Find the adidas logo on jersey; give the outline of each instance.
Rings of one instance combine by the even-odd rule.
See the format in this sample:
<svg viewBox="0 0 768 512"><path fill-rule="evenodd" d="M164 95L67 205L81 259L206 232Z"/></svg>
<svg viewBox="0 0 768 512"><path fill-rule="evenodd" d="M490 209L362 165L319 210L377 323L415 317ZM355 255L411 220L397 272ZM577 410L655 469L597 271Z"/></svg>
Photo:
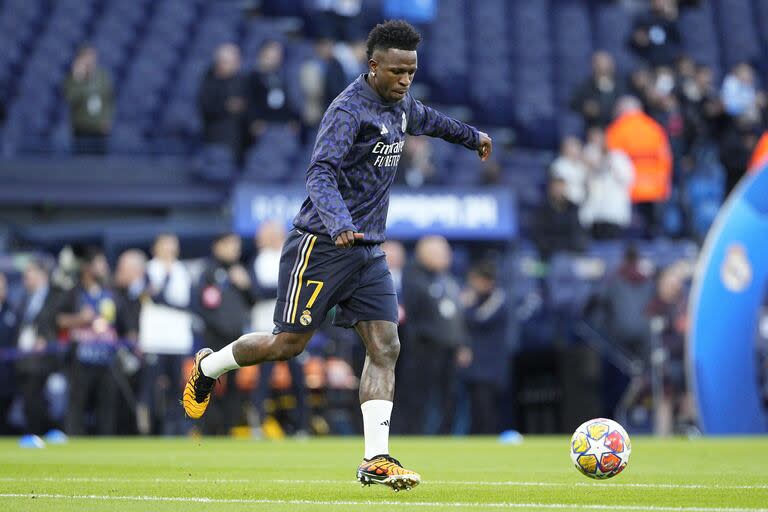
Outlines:
<svg viewBox="0 0 768 512"><path fill-rule="evenodd" d="M385 135L389 133L389 132L386 126L382 123L381 126L380 134L383 135Z"/></svg>

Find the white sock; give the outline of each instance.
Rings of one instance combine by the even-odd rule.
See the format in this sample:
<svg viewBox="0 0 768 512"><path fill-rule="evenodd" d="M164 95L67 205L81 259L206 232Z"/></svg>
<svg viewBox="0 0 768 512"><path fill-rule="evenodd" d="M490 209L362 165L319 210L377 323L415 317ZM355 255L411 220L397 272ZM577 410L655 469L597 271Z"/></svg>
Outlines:
<svg viewBox="0 0 768 512"><path fill-rule="evenodd" d="M232 348L235 342L233 342L224 347L220 350L209 355L202 360L200 365L203 375L216 379L221 375L229 371L240 367L235 360Z"/></svg>
<svg viewBox="0 0 768 512"><path fill-rule="evenodd" d="M363 416L365 444L365 458L369 459L377 455L384 454L389 454L388 442L390 417L393 406L393 402L386 400L370 400L361 404L361 408Z"/></svg>

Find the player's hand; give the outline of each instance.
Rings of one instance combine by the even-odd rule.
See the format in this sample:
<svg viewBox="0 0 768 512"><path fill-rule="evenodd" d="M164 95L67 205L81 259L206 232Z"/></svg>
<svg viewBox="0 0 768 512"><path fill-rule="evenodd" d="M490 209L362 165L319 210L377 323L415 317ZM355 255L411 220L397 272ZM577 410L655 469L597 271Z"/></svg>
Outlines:
<svg viewBox="0 0 768 512"><path fill-rule="evenodd" d="M480 137L479 142L478 153L482 161L486 161L490 155L492 151L492 140L487 134L483 132L479 132Z"/></svg>
<svg viewBox="0 0 768 512"><path fill-rule="evenodd" d="M337 237L335 241L336 248L349 248L353 246L356 240L364 240L364 233L357 233L350 230L341 233Z"/></svg>

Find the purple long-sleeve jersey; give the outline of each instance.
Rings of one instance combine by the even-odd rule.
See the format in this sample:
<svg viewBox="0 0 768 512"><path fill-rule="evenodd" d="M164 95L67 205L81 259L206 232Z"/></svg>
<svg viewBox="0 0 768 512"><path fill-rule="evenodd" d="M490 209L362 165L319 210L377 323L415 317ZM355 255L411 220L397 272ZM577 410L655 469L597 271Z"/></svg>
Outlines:
<svg viewBox="0 0 768 512"><path fill-rule="evenodd" d="M296 227L311 233L329 235L333 240L341 233L347 230L366 234L364 242L375 243L384 241L390 191L404 146L406 134L439 137L453 143L459 143L470 149L479 148L479 133L475 128L446 116L414 99L409 92L402 100L392 103L385 102L368 84L365 75L361 75L344 90L329 106L321 122L306 179L308 195L294 221Z"/></svg>

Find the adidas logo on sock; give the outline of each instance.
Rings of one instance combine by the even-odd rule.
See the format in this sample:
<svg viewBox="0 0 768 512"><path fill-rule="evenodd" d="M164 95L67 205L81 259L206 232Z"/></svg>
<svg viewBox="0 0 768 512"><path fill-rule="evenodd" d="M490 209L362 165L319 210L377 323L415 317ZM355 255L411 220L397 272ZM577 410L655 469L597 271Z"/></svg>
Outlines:
<svg viewBox="0 0 768 512"><path fill-rule="evenodd" d="M385 421L379 424L382 426L389 426L389 420L385 420Z"/></svg>

